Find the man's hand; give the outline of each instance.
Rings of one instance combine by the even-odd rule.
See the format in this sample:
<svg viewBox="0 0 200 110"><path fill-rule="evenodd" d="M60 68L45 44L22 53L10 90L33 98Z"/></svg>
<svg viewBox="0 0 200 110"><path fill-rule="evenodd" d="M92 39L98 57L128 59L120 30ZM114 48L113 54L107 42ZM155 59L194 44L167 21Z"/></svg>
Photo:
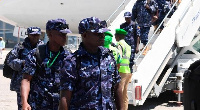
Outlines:
<svg viewBox="0 0 200 110"><path fill-rule="evenodd" d="M22 63L23 67L25 64L25 60L23 60Z"/></svg>
<svg viewBox="0 0 200 110"><path fill-rule="evenodd" d="M139 48L136 48L135 53L137 54L139 52Z"/></svg>
<svg viewBox="0 0 200 110"><path fill-rule="evenodd" d="M22 110L31 110L31 106L27 103L23 103L25 104L22 104Z"/></svg>
<svg viewBox="0 0 200 110"><path fill-rule="evenodd" d="M148 9L150 9L149 5L147 4L144 6Z"/></svg>

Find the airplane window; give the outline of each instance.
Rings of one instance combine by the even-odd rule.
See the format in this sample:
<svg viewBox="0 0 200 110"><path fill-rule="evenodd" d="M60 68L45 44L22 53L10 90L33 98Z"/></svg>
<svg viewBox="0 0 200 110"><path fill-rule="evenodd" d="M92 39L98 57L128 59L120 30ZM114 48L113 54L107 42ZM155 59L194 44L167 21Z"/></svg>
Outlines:
<svg viewBox="0 0 200 110"><path fill-rule="evenodd" d="M193 49L200 53L200 40L198 41L193 45ZM188 50L183 54L194 54L192 51ZM193 39L195 39L197 37L195 36Z"/></svg>
<svg viewBox="0 0 200 110"><path fill-rule="evenodd" d="M200 40L196 42L193 46L194 49L200 53Z"/></svg>

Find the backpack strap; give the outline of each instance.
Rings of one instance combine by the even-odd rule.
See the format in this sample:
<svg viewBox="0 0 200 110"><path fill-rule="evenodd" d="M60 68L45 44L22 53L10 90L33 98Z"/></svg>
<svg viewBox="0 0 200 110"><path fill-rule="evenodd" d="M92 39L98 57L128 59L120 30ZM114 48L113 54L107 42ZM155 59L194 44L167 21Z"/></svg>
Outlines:
<svg viewBox="0 0 200 110"><path fill-rule="evenodd" d="M37 69L35 70L39 70L41 67L42 62L45 58L46 49L46 45L39 45L36 49L36 57Z"/></svg>
<svg viewBox="0 0 200 110"><path fill-rule="evenodd" d="M37 47L36 54L36 58L38 63L41 64L45 57L46 50L44 49L46 49L46 45L40 45Z"/></svg>
<svg viewBox="0 0 200 110"><path fill-rule="evenodd" d="M22 53L24 49L24 44L23 43L19 43L19 45L18 58L21 59L22 57Z"/></svg>
<svg viewBox="0 0 200 110"><path fill-rule="evenodd" d="M80 82L80 78L79 80L80 76L79 78L80 72L79 71L81 67L81 57L79 56L77 51L75 51L73 56L71 58L75 57L76 59L76 68L77 78L77 82L75 83L77 86Z"/></svg>
<svg viewBox="0 0 200 110"><path fill-rule="evenodd" d="M79 71L81 67L81 57L79 56L77 51L76 50L74 57L75 55L76 61L76 71L78 75L78 79L79 77Z"/></svg>
<svg viewBox="0 0 200 110"><path fill-rule="evenodd" d="M78 74L79 72L78 71L80 70L81 66L81 58L78 54L74 55L76 56L76 68Z"/></svg>

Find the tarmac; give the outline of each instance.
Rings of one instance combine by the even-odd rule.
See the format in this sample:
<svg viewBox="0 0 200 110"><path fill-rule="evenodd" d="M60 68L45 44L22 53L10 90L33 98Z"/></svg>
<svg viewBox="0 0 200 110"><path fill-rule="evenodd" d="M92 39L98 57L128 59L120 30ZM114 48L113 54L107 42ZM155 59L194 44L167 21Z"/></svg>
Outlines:
<svg viewBox="0 0 200 110"><path fill-rule="evenodd" d="M4 60L7 54L11 49L12 48L7 48L7 49L3 51L3 57L4 58L0 59L0 110L17 110L17 97L16 92L12 91L10 91L10 79L3 77L3 70L2 72L3 64ZM157 98L155 98L147 99L144 104L145 105L134 107L131 105L129 105L129 110L183 110L183 105L179 106L176 105L176 100L175 94L170 91L163 93Z"/></svg>
<svg viewBox="0 0 200 110"><path fill-rule="evenodd" d="M2 71L4 60L7 54L11 49L12 48L5 48L7 49L3 50L3 57L4 58L0 59L0 110L17 110L17 96L16 92L12 91L10 91L10 82L11 80L7 78L6 79L3 75L3 71Z"/></svg>

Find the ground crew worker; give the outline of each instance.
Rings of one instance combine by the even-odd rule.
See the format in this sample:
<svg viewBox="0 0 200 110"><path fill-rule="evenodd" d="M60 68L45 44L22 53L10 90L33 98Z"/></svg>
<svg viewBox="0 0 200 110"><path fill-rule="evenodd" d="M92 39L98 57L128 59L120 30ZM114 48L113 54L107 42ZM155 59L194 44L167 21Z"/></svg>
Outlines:
<svg viewBox="0 0 200 110"><path fill-rule="evenodd" d="M128 102L127 90L129 82L131 79L132 74L131 73L129 66L130 60L129 61L131 54L131 47L125 42L124 38L127 34L127 32L125 30L121 29L116 29L115 37L117 42L118 40L118 48L120 52L122 57L121 59L119 71L121 77L121 81L119 85L121 86L123 93L123 104L124 110L127 110L128 108L128 104L129 100Z"/></svg>
<svg viewBox="0 0 200 110"><path fill-rule="evenodd" d="M3 51L5 48L5 43L2 36L1 38L0 36L0 59L4 58L3 57Z"/></svg>
<svg viewBox="0 0 200 110"><path fill-rule="evenodd" d="M120 81L120 77L117 69L115 60L111 52L107 49L103 47L104 43L104 32L109 30L103 26L101 20L95 17L89 17L91 18L86 18L80 21L78 28L82 38L82 42L79 47L79 48L76 52L64 59L64 64L61 70L61 99L60 103L59 110L66 110L70 109L75 110L81 109L86 110L84 109L99 110L114 110L114 100L118 110L123 110L121 103L122 96L122 92L118 85Z"/></svg>
<svg viewBox="0 0 200 110"><path fill-rule="evenodd" d="M61 66L61 65L65 55L66 56L70 54L66 49L65 51L63 47L66 43L67 37L67 33L72 33L69 29L68 24L66 24L66 20L62 19L51 19L53 20L49 20L46 24L46 31L49 38L49 41L44 45L39 46L39 47L43 46L44 47L42 51L39 51L41 62L40 64L37 50L37 48L29 52L29 53L25 59L25 63L24 67L22 71L23 75L23 79L21 83L22 110L26 110L56 110L58 109L59 101L59 91L60 77L59 70ZM42 53L45 56L41 56Z"/></svg>
<svg viewBox="0 0 200 110"><path fill-rule="evenodd" d="M131 70L131 74L133 72L132 68L134 64L135 53L138 53L139 51L139 46L140 38L139 40L140 34L140 27L135 22L131 21L131 16L132 16L131 12L125 12L124 15L125 19L125 23L122 23L120 26L120 28L125 30L127 32L127 36L126 34L124 41L125 40L126 43L130 46L131 46L131 52L130 63L129 65Z"/></svg>
<svg viewBox="0 0 200 110"><path fill-rule="evenodd" d="M104 43L104 47L110 49L113 53L115 60L117 64L118 69L119 69L119 65L121 58L121 57L118 50L117 45L111 45L112 43L112 37L113 37L112 33L111 33L108 31L104 33L105 37L104 41L105 39Z"/></svg>
<svg viewBox="0 0 200 110"><path fill-rule="evenodd" d="M148 36L150 28L152 24L152 19L155 12L156 14L157 7L157 3L153 0L137 0L134 6L133 5L132 14L132 18L131 16L132 21L136 21L137 22L139 26L141 31L140 37L141 43L142 41L144 48L148 42ZM146 55L147 51L149 50L148 45L147 47L143 53L143 55Z"/></svg>
<svg viewBox="0 0 200 110"><path fill-rule="evenodd" d="M39 40L41 32L41 29L38 27L30 27L26 29L28 30L27 31L28 37L25 38L23 42L24 43L19 43L16 45L14 47L11 51L11 53L8 57L8 59L7 61L9 66L14 70L13 75L11 79L10 88L11 91L16 91L17 93L17 100L18 110L21 110L22 105L21 104L20 85L21 87L22 74L21 72L24 66L25 62L25 57L27 56L28 52L35 48L39 45L43 44L44 43L40 40Z"/></svg>

